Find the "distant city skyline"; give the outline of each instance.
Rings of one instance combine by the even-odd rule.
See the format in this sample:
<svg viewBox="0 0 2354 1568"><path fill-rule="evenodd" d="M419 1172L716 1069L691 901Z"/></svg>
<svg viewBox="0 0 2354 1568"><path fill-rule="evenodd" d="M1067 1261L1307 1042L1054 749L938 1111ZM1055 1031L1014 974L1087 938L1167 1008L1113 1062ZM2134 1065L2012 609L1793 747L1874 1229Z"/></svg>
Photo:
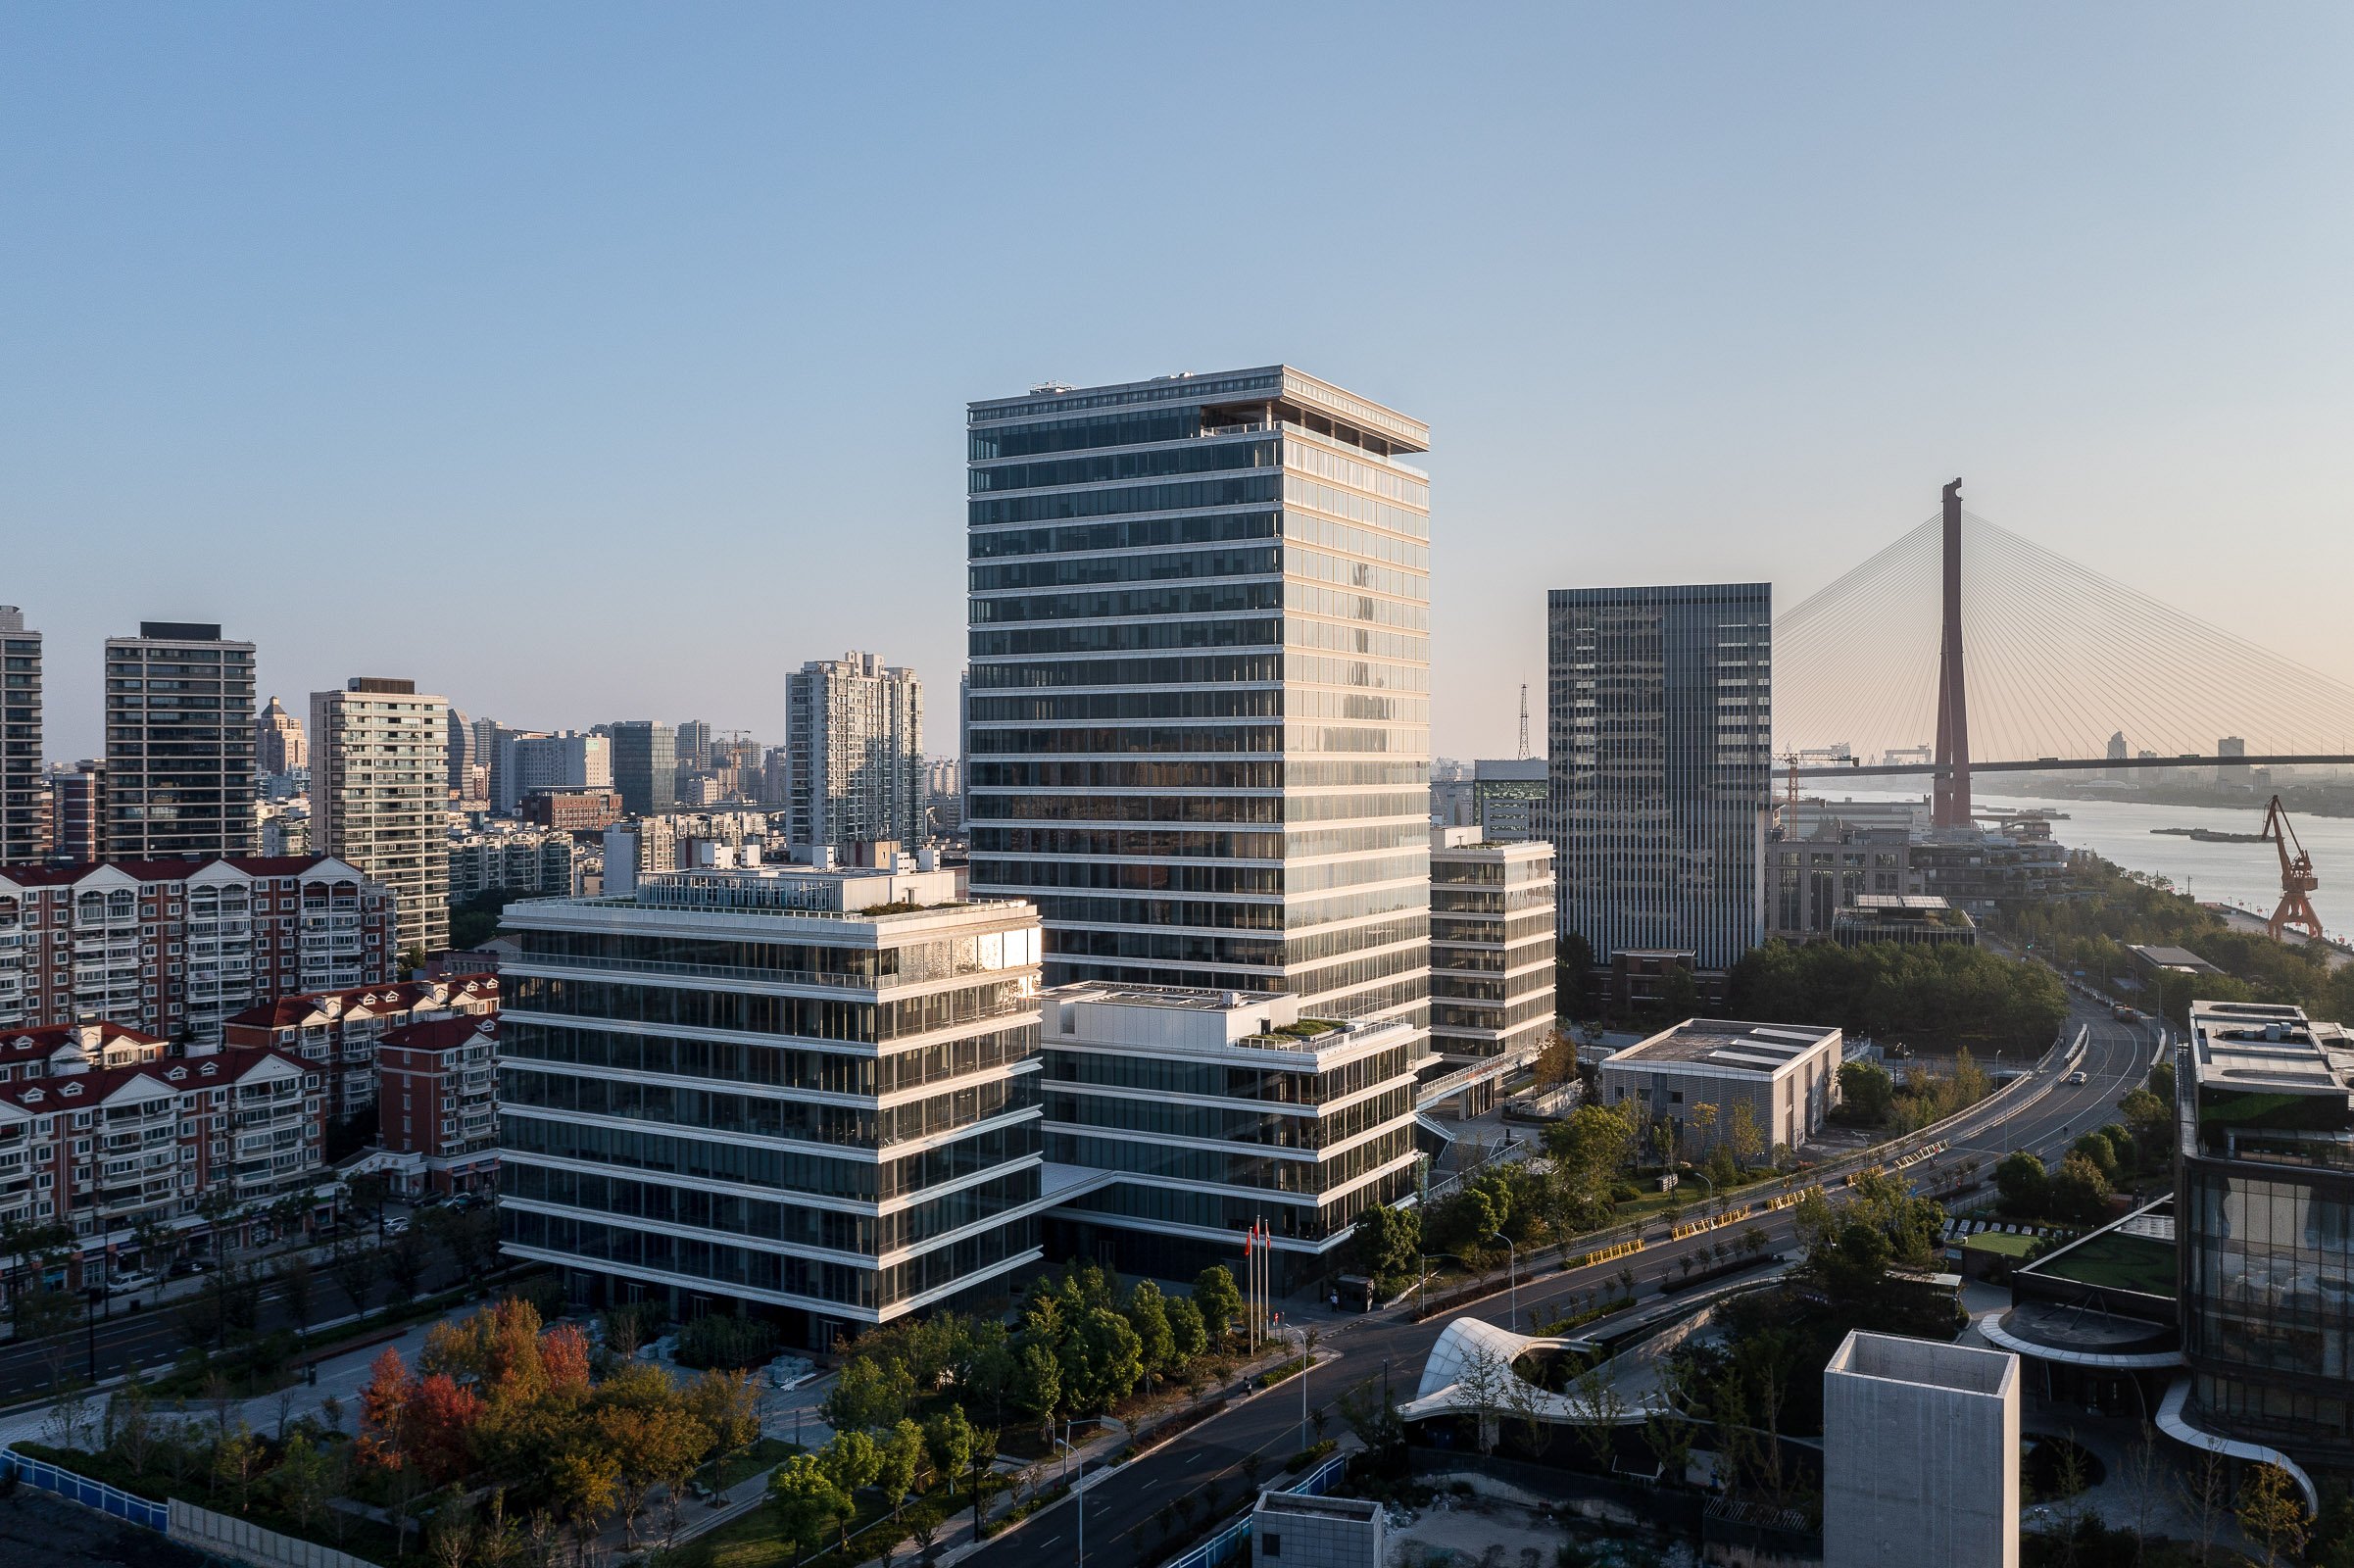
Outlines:
<svg viewBox="0 0 2354 1568"><path fill-rule="evenodd" d="M1077 384L1278 358L1431 419L1434 749L1447 757L1511 756L1519 684L1545 681L1545 589L1764 578L1792 605L1931 513L1935 484L1967 472L1979 514L2345 680L2354 669L2327 615L2281 613L2280 582L2354 578L2341 448L2354 415L2354 205L2334 198L2354 158L2354 108L2340 89L2354 14L2331 8L1932 13L1827 5L1714 14L1543 7L1460 15L1271 14L1247 54L1189 19L1126 13L809 15L710 7L687 25L656 13L343 12L229 6L144 16L22 7L0 18L0 118L16 229L0 382L0 524L12 547L0 595L45 635L49 760L100 753L100 646L148 618L216 621L258 647L258 694L295 704L356 670L401 671L478 716L555 730L649 713L781 736L787 672L864 645L947 691L963 666L960 426L966 402L1052 377ZM1378 174L1300 181L1285 197L1294 232L1339 236L1307 276L1215 287L1154 164L1170 124L1263 123L1274 114L1327 144L1381 147ZM1090 128L1055 160L1024 160L1025 203L976 175L976 127L1005 123L1015 104ZM886 637L869 624L869 583L904 611ZM1409 217L1374 221L1369 190Z"/></svg>

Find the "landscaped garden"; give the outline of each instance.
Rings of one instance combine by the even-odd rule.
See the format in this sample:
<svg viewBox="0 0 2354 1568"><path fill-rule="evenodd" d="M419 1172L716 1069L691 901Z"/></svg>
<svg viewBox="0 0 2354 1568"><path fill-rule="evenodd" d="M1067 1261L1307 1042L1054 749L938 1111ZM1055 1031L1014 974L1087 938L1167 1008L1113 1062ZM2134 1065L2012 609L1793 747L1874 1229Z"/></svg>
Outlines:
<svg viewBox="0 0 2354 1568"><path fill-rule="evenodd" d="M318 1412L287 1418L288 1399L270 1431L253 1430L224 1381L195 1408L182 1396L166 1403L134 1379L103 1402L73 1397L57 1406L46 1443L18 1448L141 1496L181 1499L384 1564L552 1563L564 1548L581 1549L617 1521L629 1549L675 1534L690 1480L710 1461L744 1463L760 1457L757 1393L745 1373L714 1369L678 1382L655 1365L599 1353L576 1325L545 1326L531 1303L512 1297L464 1319L432 1327L415 1369L390 1346L378 1355L354 1409L330 1397Z"/></svg>

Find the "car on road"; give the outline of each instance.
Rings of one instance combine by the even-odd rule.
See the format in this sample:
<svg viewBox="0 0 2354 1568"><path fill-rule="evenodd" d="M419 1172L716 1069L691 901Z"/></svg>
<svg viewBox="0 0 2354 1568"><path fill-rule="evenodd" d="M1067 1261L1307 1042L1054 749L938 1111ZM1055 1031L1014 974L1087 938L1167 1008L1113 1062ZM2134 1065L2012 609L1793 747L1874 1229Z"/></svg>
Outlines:
<svg viewBox="0 0 2354 1568"><path fill-rule="evenodd" d="M386 1237L397 1237L407 1232L411 1225L411 1220L405 1216L394 1216L383 1221L382 1230Z"/></svg>
<svg viewBox="0 0 2354 1568"><path fill-rule="evenodd" d="M2071 1085L2083 1085L2088 1082L2088 1078L2086 1072L2081 1068L2068 1075L2065 1081Z"/></svg>
<svg viewBox="0 0 2354 1568"><path fill-rule="evenodd" d="M116 1275L108 1283L108 1295L113 1296L130 1295L153 1287L157 1282L154 1274L142 1272L132 1272Z"/></svg>

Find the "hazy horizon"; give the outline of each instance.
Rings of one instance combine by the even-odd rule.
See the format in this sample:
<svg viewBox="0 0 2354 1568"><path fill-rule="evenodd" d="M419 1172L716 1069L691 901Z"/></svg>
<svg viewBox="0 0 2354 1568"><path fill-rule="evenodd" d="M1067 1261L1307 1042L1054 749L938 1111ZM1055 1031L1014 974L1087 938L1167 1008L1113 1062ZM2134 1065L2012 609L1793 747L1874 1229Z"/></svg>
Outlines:
<svg viewBox="0 0 2354 1568"><path fill-rule="evenodd" d="M537 728L692 715L780 741L785 674L807 660L870 650L925 678L928 752L952 753L963 629L963 404L1053 379L1085 384L1286 361L1432 423L1435 751L1455 758L1513 755L1521 682L1543 751L1545 589L1639 581L1770 579L1788 607L1929 515L1957 472L1975 513L2345 682L2354 676L2325 587L2354 570L2344 457L2354 413L2352 13L2323 6L1911 12L1821 4L1793 9L1288 9L1235 22L1057 7L876 15L711 6L693 12L20 8L0 17L0 184L10 208L0 415L0 595L47 636L47 756L98 754L101 642L147 619L210 620L259 645L260 691L306 714L308 694L358 674L409 675L475 715Z"/></svg>

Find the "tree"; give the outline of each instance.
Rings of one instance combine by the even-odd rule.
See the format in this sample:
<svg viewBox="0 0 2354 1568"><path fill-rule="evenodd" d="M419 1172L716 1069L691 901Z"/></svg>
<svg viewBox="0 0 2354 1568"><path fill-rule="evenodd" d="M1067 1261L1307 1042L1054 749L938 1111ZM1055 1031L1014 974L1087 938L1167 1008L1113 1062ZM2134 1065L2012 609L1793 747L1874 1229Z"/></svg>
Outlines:
<svg viewBox="0 0 2354 1568"><path fill-rule="evenodd" d="M922 1431L914 1421L902 1418L881 1447L876 1482L890 1502L894 1519L899 1518L907 1494L914 1489L924 1458L925 1446Z"/></svg>
<svg viewBox="0 0 2354 1568"><path fill-rule="evenodd" d="M337 1241L330 1254L327 1267L338 1287L350 1301L355 1312L364 1316L368 1309L376 1284L381 1279L385 1262L382 1250L352 1237Z"/></svg>
<svg viewBox="0 0 2354 1568"><path fill-rule="evenodd" d="M1752 1166L1767 1147L1765 1137L1759 1127L1751 1104L1745 1099L1735 1102L1727 1127L1725 1146L1741 1167Z"/></svg>
<svg viewBox="0 0 2354 1568"><path fill-rule="evenodd" d="M404 1302L415 1298L430 1259L425 1237L414 1225L393 1240L384 1250L384 1263L393 1285L396 1299Z"/></svg>
<svg viewBox="0 0 2354 1568"><path fill-rule="evenodd" d="M818 1548L831 1522L849 1513L854 1503L815 1454L796 1454L774 1472L770 1482L769 1500L781 1534L805 1555Z"/></svg>
<svg viewBox="0 0 2354 1568"><path fill-rule="evenodd" d="M495 1267L499 1253L499 1224L496 1209L487 1205L467 1210L445 1206L426 1210L429 1230L463 1277L479 1277Z"/></svg>
<svg viewBox="0 0 2354 1568"><path fill-rule="evenodd" d="M1350 1260L1357 1271L1379 1282L1393 1282L1408 1278L1418 1256L1421 1240L1419 1213L1375 1203L1360 1214L1349 1244Z"/></svg>
<svg viewBox="0 0 2354 1568"><path fill-rule="evenodd" d="M977 1435L961 1406L952 1404L925 1424L924 1433L927 1456L935 1474L953 1485L971 1463Z"/></svg>
<svg viewBox="0 0 2354 1568"><path fill-rule="evenodd" d="M1993 1177L2004 1212L2019 1216L2037 1215L2044 1212L2048 1201L2046 1168L2039 1157L2024 1151L2014 1151L1996 1164Z"/></svg>
<svg viewBox="0 0 2354 1568"><path fill-rule="evenodd" d="M1224 1265L1218 1264L1204 1269L1198 1275L1194 1285L1191 1299L1201 1314L1208 1337L1213 1344L1222 1342L1242 1313L1243 1305L1241 1295L1231 1271Z"/></svg>
<svg viewBox="0 0 2354 1568"><path fill-rule="evenodd" d="M1570 1415L1581 1442L1596 1465L1607 1467L1615 1451L1620 1421L1626 1412L1625 1402L1617 1392L1604 1363L1587 1368L1571 1385L1567 1393Z"/></svg>
<svg viewBox="0 0 2354 1568"><path fill-rule="evenodd" d="M860 1355L844 1364L835 1387L822 1405L826 1421L838 1430L862 1431L893 1426L906 1412L907 1403L914 1391L904 1363L885 1364Z"/></svg>
<svg viewBox="0 0 2354 1568"><path fill-rule="evenodd" d="M820 1467L845 1500L846 1505L837 1514L842 1529L841 1545L847 1549L849 1525L854 1510L848 1504L858 1491L874 1483L882 1467L882 1449L866 1433L858 1431L838 1431L817 1456Z"/></svg>
<svg viewBox="0 0 2354 1568"><path fill-rule="evenodd" d="M2118 1153L2111 1140L2105 1133L2096 1130L2080 1136L2072 1147L2072 1152L2083 1155L2098 1168L2105 1181L2113 1178L2119 1166Z"/></svg>
<svg viewBox="0 0 2354 1568"><path fill-rule="evenodd" d="M238 1513L245 1512L249 1503L251 1485L262 1462L262 1441L240 1420L233 1429L222 1432L216 1441L211 1472L215 1494L225 1488L233 1494Z"/></svg>
<svg viewBox="0 0 2354 1568"><path fill-rule="evenodd" d="M2137 1088L2129 1092L2119 1102L2119 1109L2125 1116L2137 1147L2146 1152L2160 1152L2172 1144L2175 1120L2170 1104L2148 1089Z"/></svg>
<svg viewBox="0 0 2354 1568"><path fill-rule="evenodd" d="M315 1279L311 1265L298 1251L287 1255L278 1262L271 1277L298 1329L308 1330L315 1293Z"/></svg>
<svg viewBox="0 0 2354 1568"><path fill-rule="evenodd" d="M2303 1556L2308 1531L2304 1498L2286 1471L2270 1463L2253 1466L2242 1481L2235 1516L2245 1536L2264 1549L2266 1568L2273 1568L2283 1552L2293 1559Z"/></svg>
<svg viewBox="0 0 2354 1568"><path fill-rule="evenodd" d="M1816 1254L1812 1261L1828 1293L1836 1299L1852 1302L1873 1299L1884 1283L1894 1250L1888 1237L1877 1227L1861 1221L1850 1221L1839 1228L1832 1247Z"/></svg>
<svg viewBox="0 0 2354 1568"><path fill-rule="evenodd" d="M682 1392L685 1407L711 1435L712 1450L721 1462L751 1447L760 1438L759 1392L746 1372L716 1368L705 1371Z"/></svg>
<svg viewBox="0 0 2354 1568"><path fill-rule="evenodd" d="M2092 1159L2081 1152L2072 1152L2064 1159L2060 1169L2048 1182L2048 1209L2052 1217L2081 1224L2096 1224L2106 1217L2111 1190L2106 1177Z"/></svg>
<svg viewBox="0 0 2354 1568"><path fill-rule="evenodd" d="M1207 1335L1201 1311L1190 1298L1181 1297L1167 1298L1164 1308L1171 1332L1179 1365L1189 1363L1203 1353L1207 1344Z"/></svg>
<svg viewBox="0 0 2354 1568"><path fill-rule="evenodd" d="M117 1452L135 1477L143 1476L157 1436L152 1415L152 1399L135 1367L126 1372L124 1381L110 1400L107 1424L111 1433L110 1446Z"/></svg>
<svg viewBox="0 0 2354 1568"><path fill-rule="evenodd" d="M1144 1280L1134 1287L1125 1310L1125 1316L1138 1341L1140 1362L1150 1381L1175 1369L1179 1362L1173 1332L1169 1323L1161 1291L1153 1281Z"/></svg>
<svg viewBox="0 0 2354 1568"><path fill-rule="evenodd" d="M605 1516L614 1508L620 1468L619 1457L589 1440L576 1439L573 1446L556 1454L546 1471L551 1504L584 1548L595 1540Z"/></svg>
<svg viewBox="0 0 2354 1568"><path fill-rule="evenodd" d="M279 1505L305 1530L314 1516L325 1509L332 1467L328 1456L312 1444L303 1432L297 1431L285 1441L280 1460L270 1478Z"/></svg>
<svg viewBox="0 0 2354 1568"><path fill-rule="evenodd" d="M360 1455L365 1462L395 1469L401 1464L405 1410L417 1388L396 1347L387 1346L370 1364L370 1377L360 1391L361 1414Z"/></svg>
<svg viewBox="0 0 2354 1568"><path fill-rule="evenodd" d="M1877 1126L1888 1121L1894 1105L1893 1080L1885 1068L1873 1061L1860 1059L1843 1063L1839 1070L1838 1079L1840 1099L1839 1119L1861 1125Z"/></svg>
<svg viewBox="0 0 2354 1568"><path fill-rule="evenodd" d="M1577 1081L1578 1075L1578 1059L1574 1041L1557 1029L1548 1033L1540 1047L1534 1068L1536 1088L1543 1089L1554 1088Z"/></svg>
<svg viewBox="0 0 2354 1568"><path fill-rule="evenodd" d="M1062 1366L1052 1348L1045 1345L1033 1342L1024 1345L1018 1353L1013 1388L1016 1407L1032 1417L1043 1433L1050 1428L1063 1401Z"/></svg>

